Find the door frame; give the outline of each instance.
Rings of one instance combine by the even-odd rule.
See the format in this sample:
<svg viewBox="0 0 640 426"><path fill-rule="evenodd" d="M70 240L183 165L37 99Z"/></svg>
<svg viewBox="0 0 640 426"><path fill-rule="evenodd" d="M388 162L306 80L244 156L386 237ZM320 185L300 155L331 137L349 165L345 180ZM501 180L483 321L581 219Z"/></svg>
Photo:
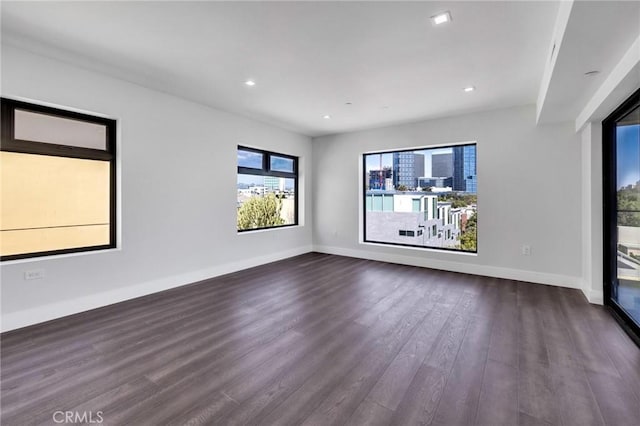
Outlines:
<svg viewBox="0 0 640 426"><path fill-rule="evenodd" d="M604 302L617 320L638 346L640 346L640 327L611 296L612 285L617 276L617 220L616 213L617 201L616 174L617 170L616 149L616 121L624 116L640 105L640 89L638 89L602 122L602 145L603 197L603 258Z"/></svg>

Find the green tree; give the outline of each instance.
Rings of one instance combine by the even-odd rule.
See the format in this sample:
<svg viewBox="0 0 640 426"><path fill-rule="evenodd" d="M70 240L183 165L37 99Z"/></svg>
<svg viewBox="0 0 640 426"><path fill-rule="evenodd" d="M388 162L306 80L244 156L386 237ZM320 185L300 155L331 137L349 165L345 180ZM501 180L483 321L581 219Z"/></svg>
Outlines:
<svg viewBox="0 0 640 426"><path fill-rule="evenodd" d="M263 197L255 196L244 202L238 211L237 224L239 230L243 230L282 225L286 222L281 218L282 201L272 193Z"/></svg>
<svg viewBox="0 0 640 426"><path fill-rule="evenodd" d="M618 190L617 199L618 197L618 210L628 210L618 213L618 225L621 226L640 227L640 187L639 183L634 185L629 185Z"/></svg>
<svg viewBox="0 0 640 426"><path fill-rule="evenodd" d="M403 192L408 190L408 187L405 185L402 184L397 187L397 189L398 191Z"/></svg>
<svg viewBox="0 0 640 426"><path fill-rule="evenodd" d="M438 195L440 200L450 202L452 203L452 208L459 208L468 206L477 203L477 196L474 194L461 194L453 192L454 193L443 193Z"/></svg>
<svg viewBox="0 0 640 426"><path fill-rule="evenodd" d="M460 246L462 250L473 251L477 251L477 212L475 212L472 217L468 219L465 225L465 228L460 238Z"/></svg>

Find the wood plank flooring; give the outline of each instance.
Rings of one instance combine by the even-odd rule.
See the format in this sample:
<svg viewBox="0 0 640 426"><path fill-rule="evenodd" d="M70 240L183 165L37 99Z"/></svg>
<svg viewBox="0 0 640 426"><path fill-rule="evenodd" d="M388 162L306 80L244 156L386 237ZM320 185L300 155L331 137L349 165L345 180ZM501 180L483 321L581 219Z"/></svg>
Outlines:
<svg viewBox="0 0 640 426"><path fill-rule="evenodd" d="M603 308L587 304L580 291L315 253L277 262L1 335L1 421L3 425L55 424L52 416L59 411L98 416L108 425L475 425L595 425L630 426L640 424L640 351Z"/></svg>

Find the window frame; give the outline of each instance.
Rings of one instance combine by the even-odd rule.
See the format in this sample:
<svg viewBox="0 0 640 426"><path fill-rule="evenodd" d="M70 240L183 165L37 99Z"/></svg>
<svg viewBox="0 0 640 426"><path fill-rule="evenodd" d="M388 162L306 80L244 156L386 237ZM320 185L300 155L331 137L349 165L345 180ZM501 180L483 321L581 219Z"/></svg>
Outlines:
<svg viewBox="0 0 640 426"><path fill-rule="evenodd" d="M280 178L293 179L294 183L294 223L281 225L239 230L236 223L236 229L238 233L242 233L291 227L299 225L299 157L291 155L240 145L238 145L236 152L241 150L262 154L262 169L237 166L237 176L241 174L248 175L277 177ZM293 172L287 172L271 170L271 155L292 160L293 160Z"/></svg>
<svg viewBox="0 0 640 426"><path fill-rule="evenodd" d="M618 210L617 169L617 151L616 122L640 105L640 87L621 104L606 118L602 122L602 161L603 183L602 191L603 201L602 211L603 221L603 303L609 310L615 319L622 327L636 344L640 347L640 327L629 314L611 295L614 282L617 278L617 244L618 240L617 219Z"/></svg>
<svg viewBox="0 0 640 426"><path fill-rule="evenodd" d="M7 261L34 258L64 254L86 252L117 248L117 207L116 144L117 124L116 120L68 110L2 97L0 101L0 115L1 119L0 134L1 141L0 151L48 156L105 161L109 161L110 176L109 183L110 187L109 194L109 244L104 244L10 255L0 256L0 261ZM105 150L25 140L15 138L15 109L61 118L80 121L105 126L106 131Z"/></svg>
<svg viewBox="0 0 640 426"><path fill-rule="evenodd" d="M359 211L362 218L362 231L360 244L376 244L422 250L435 251L439 251L472 255L477 255L479 247L478 233L476 230L476 250L473 251L446 247L426 246L404 243L371 240L367 238L367 215L366 204L368 177L366 160L368 155L380 155L397 153L412 152L423 150L441 149L471 146L475 146L476 164L476 186L477 184L478 156L478 141L470 141L466 142L409 148L385 150L362 152L361 157L362 170L361 177L361 185L363 205L364 207ZM430 238L435 238L437 234L442 239L442 233L435 232ZM475 196L477 197L477 185ZM435 200L437 207L437 200Z"/></svg>

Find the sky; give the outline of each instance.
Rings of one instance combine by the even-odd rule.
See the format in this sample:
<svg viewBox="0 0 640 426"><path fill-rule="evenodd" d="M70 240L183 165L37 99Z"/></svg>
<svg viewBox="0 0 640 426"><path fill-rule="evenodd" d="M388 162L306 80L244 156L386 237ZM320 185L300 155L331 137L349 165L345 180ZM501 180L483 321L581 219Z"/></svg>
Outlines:
<svg viewBox="0 0 640 426"><path fill-rule="evenodd" d="M255 152L240 150L237 151L237 160L239 166L260 169L262 169L262 164L263 154ZM271 169L278 171L293 171L293 160L271 154ZM244 184L252 184L262 186L264 182L264 177L254 175L242 174L238 176L237 182ZM285 189L293 189L293 179L286 179Z"/></svg>
<svg viewBox="0 0 640 426"><path fill-rule="evenodd" d="M237 178L237 183L241 183L250 185L251 184L257 185L258 186L262 186L264 182L264 177L262 176L239 174Z"/></svg>
<svg viewBox="0 0 640 426"><path fill-rule="evenodd" d="M384 154L366 154L366 171L375 170L379 170L380 166L380 158L382 155L382 167L392 167L392 153L386 153ZM435 148L433 149L416 150L415 153L420 153L425 155L425 165L424 169L425 173L424 177L431 177L431 168L432 162L430 157L434 154L439 154L452 153L452 148Z"/></svg>
<svg viewBox="0 0 640 426"><path fill-rule="evenodd" d="M640 125L617 126L617 189L640 181Z"/></svg>

